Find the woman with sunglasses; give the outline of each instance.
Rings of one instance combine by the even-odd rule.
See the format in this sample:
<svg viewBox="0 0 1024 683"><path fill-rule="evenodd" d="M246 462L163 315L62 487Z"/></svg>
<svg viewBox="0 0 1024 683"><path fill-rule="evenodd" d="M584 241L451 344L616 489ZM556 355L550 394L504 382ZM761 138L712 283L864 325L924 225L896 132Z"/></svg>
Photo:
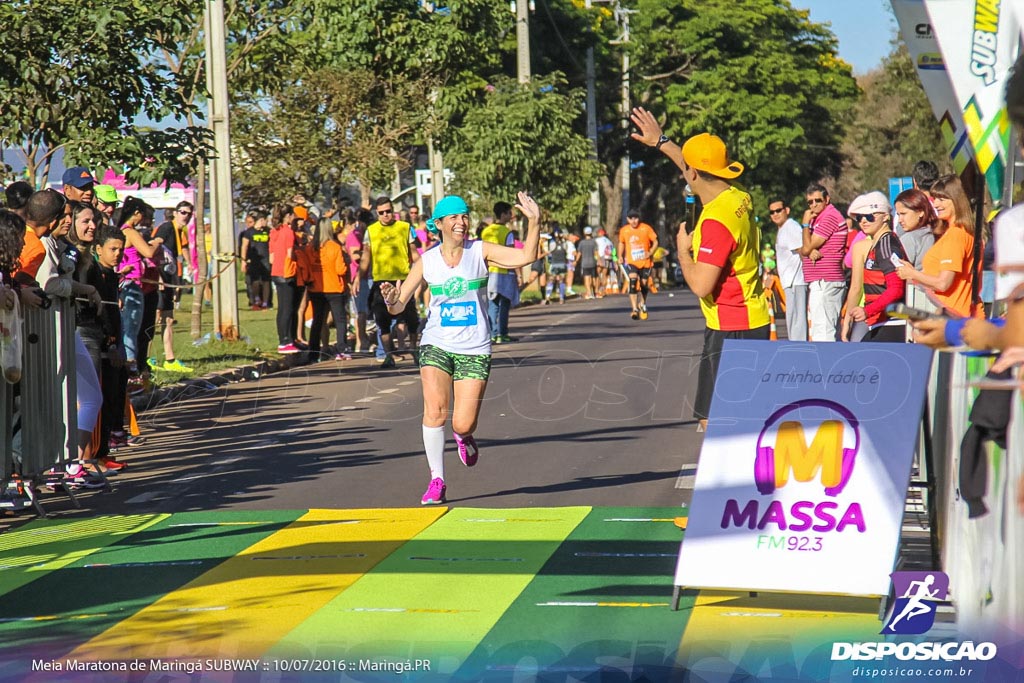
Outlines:
<svg viewBox="0 0 1024 683"><path fill-rule="evenodd" d="M937 238L934 244L924 255L920 271L907 261L899 270L899 276L906 281L921 285L947 313L957 317L976 317L982 315L983 310L979 302L973 300L972 282L974 277L979 277L980 263L975 263L974 254L975 228L970 203L958 177L954 175L947 175L939 178L933 185L930 192L938 220L935 232Z"/></svg>
<svg viewBox="0 0 1024 683"><path fill-rule="evenodd" d="M460 458L466 467L476 465L479 450L473 437L491 366L491 323L488 319L487 283L489 265L516 269L537 260L540 210L535 201L524 192L519 192L517 208L528 218L528 234L523 250L469 238L468 206L460 197L450 196L438 201L427 229L441 235L441 245L426 251L412 266L400 289L388 282L381 283L380 293L391 315L400 314L425 280L432 292L426 326L420 341L420 370L424 407L422 434L431 480L421 500L423 506L445 502L446 487L444 477L444 425L451 408L453 432Z"/></svg>
<svg viewBox="0 0 1024 683"><path fill-rule="evenodd" d="M905 284L896 271L906 259L906 253L900 241L891 228L890 203L883 193L875 191L858 196L850 205L849 216L863 231L867 239L855 245L856 252L851 260L853 269L851 290L847 300L847 308L843 323L844 336L850 323L865 323L868 329L862 341L893 342L905 342L906 327L903 321L889 319L885 308L892 303L902 302L905 294ZM863 305L851 299L860 294L855 290L858 283L863 283ZM860 259L859 252L866 252Z"/></svg>

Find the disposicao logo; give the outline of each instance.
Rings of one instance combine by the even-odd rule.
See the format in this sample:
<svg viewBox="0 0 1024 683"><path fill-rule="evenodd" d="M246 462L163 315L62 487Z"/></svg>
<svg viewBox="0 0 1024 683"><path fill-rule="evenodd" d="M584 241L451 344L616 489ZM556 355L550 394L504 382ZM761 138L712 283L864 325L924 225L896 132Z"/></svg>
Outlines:
<svg viewBox="0 0 1024 683"><path fill-rule="evenodd" d="M893 605L890 616L881 632L885 634L924 634L933 626L936 610L936 603L947 598L949 579L945 573L937 571L927 572L917 572L901 571L891 574L894 592L897 597Z"/></svg>
<svg viewBox="0 0 1024 683"><path fill-rule="evenodd" d="M900 571L891 574L894 592L896 597L881 633L888 635L921 635L930 630L934 624L937 602L945 599L948 594L949 579L945 573L938 571ZM895 642L887 641L883 642L833 642L831 661L853 660L857 661L876 660L892 657L902 661L989 661L997 655L997 646L992 642L955 641Z"/></svg>

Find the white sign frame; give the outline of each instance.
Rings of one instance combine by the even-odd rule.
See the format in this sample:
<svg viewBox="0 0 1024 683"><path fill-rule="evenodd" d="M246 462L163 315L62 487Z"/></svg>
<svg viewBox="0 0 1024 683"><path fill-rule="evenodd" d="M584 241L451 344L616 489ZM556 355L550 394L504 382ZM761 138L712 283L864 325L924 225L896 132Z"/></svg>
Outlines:
<svg viewBox="0 0 1024 683"><path fill-rule="evenodd" d="M932 354L926 347L904 344L868 343L855 344L726 340L724 347L675 578L675 586L727 590L814 593L877 597L887 595L899 541L906 495L924 402ZM802 452L796 446L796 424L801 424L808 444L817 436L842 435L841 461L825 457L809 481L799 481L793 469L781 468L787 475L782 484L765 473L777 472L775 458L797 462ZM833 439L833 449L822 450L839 458L840 452ZM782 441L776 440L781 427L787 434ZM816 432L826 419L834 424ZM847 473L837 462L850 464Z"/></svg>

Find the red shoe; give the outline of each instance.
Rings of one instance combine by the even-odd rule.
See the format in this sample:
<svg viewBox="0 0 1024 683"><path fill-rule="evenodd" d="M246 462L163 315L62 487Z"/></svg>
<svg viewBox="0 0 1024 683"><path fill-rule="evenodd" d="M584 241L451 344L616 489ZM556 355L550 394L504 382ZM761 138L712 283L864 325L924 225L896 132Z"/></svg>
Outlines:
<svg viewBox="0 0 1024 683"><path fill-rule="evenodd" d="M101 458L97 461L105 470L113 472L118 472L124 469L126 465L111 458Z"/></svg>

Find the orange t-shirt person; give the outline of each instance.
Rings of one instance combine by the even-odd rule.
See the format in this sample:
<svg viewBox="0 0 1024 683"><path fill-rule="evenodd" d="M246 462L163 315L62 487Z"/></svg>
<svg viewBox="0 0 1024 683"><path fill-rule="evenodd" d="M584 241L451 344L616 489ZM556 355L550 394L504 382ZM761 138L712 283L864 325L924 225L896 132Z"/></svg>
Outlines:
<svg viewBox="0 0 1024 683"><path fill-rule="evenodd" d="M627 219L628 223L619 229L618 238L619 244L618 249L620 260L638 269L648 269L653 267L652 247L657 240L657 235L650 225L640 222L638 215L629 215Z"/></svg>
<svg viewBox="0 0 1024 683"><path fill-rule="evenodd" d="M334 294L339 294L347 292L348 263L342 246L336 240L324 240L318 252L312 245L307 249L309 257L312 279L311 291L315 293Z"/></svg>
<svg viewBox="0 0 1024 683"><path fill-rule="evenodd" d="M935 296L950 312L962 317L973 317L979 314L979 306L971 306L972 290L972 265L974 261L974 237L962 226L952 225L923 256L922 272L930 276L940 275L944 271L951 271L954 275L952 283L946 290L933 292ZM975 277L980 277L980 273L974 272Z"/></svg>
<svg viewBox="0 0 1024 683"><path fill-rule="evenodd" d="M17 272L22 273L32 279L35 279L38 271L45 258L45 249L40 239L34 230L30 227L26 228L23 248L20 254L20 267Z"/></svg>

